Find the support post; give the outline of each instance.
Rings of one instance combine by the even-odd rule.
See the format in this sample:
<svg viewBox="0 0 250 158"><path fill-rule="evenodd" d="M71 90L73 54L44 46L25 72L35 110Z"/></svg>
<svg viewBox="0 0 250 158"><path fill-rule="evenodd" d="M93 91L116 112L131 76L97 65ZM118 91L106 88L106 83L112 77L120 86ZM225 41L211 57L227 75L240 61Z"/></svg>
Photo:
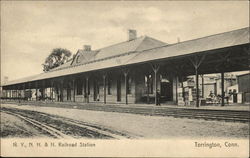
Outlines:
<svg viewBox="0 0 250 158"><path fill-rule="evenodd" d="M29 82L28 86L29 84L29 99L31 102L32 95L31 86Z"/></svg>
<svg viewBox="0 0 250 158"><path fill-rule="evenodd" d="M10 93L10 97L12 101L13 98L12 93L13 95L12 90L11 88Z"/></svg>
<svg viewBox="0 0 250 158"><path fill-rule="evenodd" d="M73 79L73 102L75 102L75 79Z"/></svg>
<svg viewBox="0 0 250 158"><path fill-rule="evenodd" d="M23 85L23 95L25 101L25 82Z"/></svg>
<svg viewBox="0 0 250 158"><path fill-rule="evenodd" d="M189 58L195 69L196 83L196 107L199 107L199 82L198 69L203 61L205 59L206 55L205 55L201 56L200 60L198 57L198 55L197 57L196 55L194 60L191 58Z"/></svg>
<svg viewBox="0 0 250 158"><path fill-rule="evenodd" d="M221 106L224 106L224 100L225 96L224 87L224 72L221 72L221 95L222 101L221 102Z"/></svg>
<svg viewBox="0 0 250 158"><path fill-rule="evenodd" d="M179 79L178 75L176 75L176 105L178 105L178 87Z"/></svg>
<svg viewBox="0 0 250 158"><path fill-rule="evenodd" d="M103 75L103 79L104 91L104 104L106 104L106 74Z"/></svg>
<svg viewBox="0 0 250 158"><path fill-rule="evenodd" d="M122 69L124 75L124 79L125 87L124 85L125 89L125 104L128 104L128 96L127 98L128 92L128 87L127 78L129 71L129 69L125 67Z"/></svg>
<svg viewBox="0 0 250 158"><path fill-rule="evenodd" d="M20 88L20 84L18 87L18 97L19 103L21 100L21 95Z"/></svg>
<svg viewBox="0 0 250 158"><path fill-rule="evenodd" d="M50 100L52 100L52 89L51 85L49 89L50 93Z"/></svg>
<svg viewBox="0 0 250 158"><path fill-rule="evenodd" d="M87 92L86 97L86 102L89 103L89 77L86 77L86 94Z"/></svg>
<svg viewBox="0 0 250 158"><path fill-rule="evenodd" d="M86 94L86 84L85 86L86 83L84 78L82 81L83 82L82 87L82 92L83 98L85 98ZM84 103L84 99L83 100Z"/></svg>
<svg viewBox="0 0 250 158"><path fill-rule="evenodd" d="M8 89L6 88L4 88L4 98L7 102L8 98Z"/></svg>
<svg viewBox="0 0 250 158"><path fill-rule="evenodd" d="M14 92L14 88L13 85L11 90L12 98L14 101L14 96L15 96Z"/></svg>
<svg viewBox="0 0 250 158"><path fill-rule="evenodd" d="M42 89L42 100L45 100L45 80L43 80Z"/></svg>
<svg viewBox="0 0 250 158"><path fill-rule="evenodd" d="M63 88L64 80L63 79L61 80L60 91L61 91L60 96L60 101L63 102Z"/></svg>
<svg viewBox="0 0 250 158"><path fill-rule="evenodd" d="M195 67L195 71L196 81L196 107L199 107L199 78L198 71L198 67Z"/></svg>
<svg viewBox="0 0 250 158"><path fill-rule="evenodd" d="M13 88L13 99L14 101L16 96L15 91L15 85Z"/></svg>
<svg viewBox="0 0 250 158"><path fill-rule="evenodd" d="M60 102L60 84L57 79L54 84L55 88L55 93L56 95L55 98L56 96L55 101Z"/></svg>
<svg viewBox="0 0 250 158"><path fill-rule="evenodd" d="M185 95L183 94L185 94L184 90L183 79L184 81L183 76L181 76L181 82L182 94L182 98L184 102L184 105L186 105L185 99Z"/></svg>
<svg viewBox="0 0 250 158"><path fill-rule="evenodd" d="M36 101L38 101L38 80L36 83Z"/></svg>
<svg viewBox="0 0 250 158"><path fill-rule="evenodd" d="M157 71L154 70L155 76L154 74L155 80L154 79L155 82L155 105L157 105Z"/></svg>
<svg viewBox="0 0 250 158"><path fill-rule="evenodd" d="M58 94L58 101L61 102L61 92L62 92L61 88L61 84L62 84L60 80L59 80L57 84Z"/></svg>
<svg viewBox="0 0 250 158"><path fill-rule="evenodd" d="M150 101L149 98L149 75L147 75L147 84L146 82L147 86L147 103L148 105Z"/></svg>
<svg viewBox="0 0 250 158"><path fill-rule="evenodd" d="M201 79L202 83L202 98L204 98L204 75L202 73L201 77L202 81Z"/></svg>
<svg viewBox="0 0 250 158"><path fill-rule="evenodd" d="M49 88L51 88L50 95L51 100L53 103L53 81L51 79L50 83L51 87Z"/></svg>
<svg viewBox="0 0 250 158"><path fill-rule="evenodd" d="M155 105L157 105L157 96L158 98L157 93L157 73L160 67L160 66L155 64L151 64L152 68L154 72L154 83L155 87L154 85L155 93Z"/></svg>
<svg viewBox="0 0 250 158"><path fill-rule="evenodd" d="M127 82L127 78L128 72L124 72L125 84L125 104L128 104L127 89L127 85L128 87Z"/></svg>

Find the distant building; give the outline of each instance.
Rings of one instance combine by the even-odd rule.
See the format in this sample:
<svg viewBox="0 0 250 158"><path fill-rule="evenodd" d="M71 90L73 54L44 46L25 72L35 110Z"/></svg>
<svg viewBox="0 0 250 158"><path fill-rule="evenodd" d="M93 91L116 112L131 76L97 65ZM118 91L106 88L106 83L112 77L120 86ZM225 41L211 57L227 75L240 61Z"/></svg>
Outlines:
<svg viewBox="0 0 250 158"><path fill-rule="evenodd" d="M241 96L242 94L242 98L239 99L242 99L242 103L250 103L250 73L246 73L248 74L245 74L237 76L238 84L239 85L238 90L239 92L237 93Z"/></svg>
<svg viewBox="0 0 250 158"><path fill-rule="evenodd" d="M199 78L199 88L200 86L199 94L203 99L209 98L210 93L212 93L217 96L217 95L221 95L221 79L220 75L212 74L208 74L210 75L201 75ZM189 76L187 80L188 81L185 81L183 85L184 89L184 94L186 105L188 105L192 104L194 97L195 99L196 92L195 94L196 85L195 80L195 76ZM227 97L230 87L231 88L233 92L233 90L237 89L236 91L238 92L237 82L236 80L236 76L230 73L226 74L225 73L224 82L224 90Z"/></svg>
<svg viewBox="0 0 250 158"><path fill-rule="evenodd" d="M236 76L232 75L228 75L227 77L225 74L224 81L224 91L226 95L229 91L228 92L228 87L229 87L233 86L237 84ZM221 84L221 78L220 75L217 79L216 77L216 88L215 92L216 90L215 94L217 95L221 95L221 90L222 92L221 87L222 89Z"/></svg>

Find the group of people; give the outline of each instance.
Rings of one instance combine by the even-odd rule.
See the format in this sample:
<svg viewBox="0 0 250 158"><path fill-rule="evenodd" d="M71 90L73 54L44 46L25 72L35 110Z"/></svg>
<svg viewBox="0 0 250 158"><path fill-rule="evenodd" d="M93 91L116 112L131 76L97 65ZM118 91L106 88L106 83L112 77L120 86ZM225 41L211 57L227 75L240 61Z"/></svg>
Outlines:
<svg viewBox="0 0 250 158"><path fill-rule="evenodd" d="M226 104L229 104L229 100L233 100L234 103L237 99L237 95L236 91L233 91L233 93L230 89L228 93L225 93L224 99L226 100ZM207 99L213 103L221 103L222 97L219 93L219 95L215 95L211 90L210 93L208 97L209 98Z"/></svg>
<svg viewBox="0 0 250 158"><path fill-rule="evenodd" d="M215 95L211 90L210 93L207 99L209 101L207 102L216 103L220 103L222 98L221 95Z"/></svg>

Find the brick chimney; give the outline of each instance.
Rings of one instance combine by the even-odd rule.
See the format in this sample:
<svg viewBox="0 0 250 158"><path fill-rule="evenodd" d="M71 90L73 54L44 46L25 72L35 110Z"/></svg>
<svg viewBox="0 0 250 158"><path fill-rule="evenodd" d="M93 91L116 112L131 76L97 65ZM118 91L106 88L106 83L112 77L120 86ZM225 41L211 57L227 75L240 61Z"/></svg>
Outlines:
<svg viewBox="0 0 250 158"><path fill-rule="evenodd" d="M133 40L137 38L137 34L136 30L129 29L128 32L128 41L129 41Z"/></svg>
<svg viewBox="0 0 250 158"><path fill-rule="evenodd" d="M84 47L83 45L84 49L83 47L84 51L91 51L91 45L84 45Z"/></svg>

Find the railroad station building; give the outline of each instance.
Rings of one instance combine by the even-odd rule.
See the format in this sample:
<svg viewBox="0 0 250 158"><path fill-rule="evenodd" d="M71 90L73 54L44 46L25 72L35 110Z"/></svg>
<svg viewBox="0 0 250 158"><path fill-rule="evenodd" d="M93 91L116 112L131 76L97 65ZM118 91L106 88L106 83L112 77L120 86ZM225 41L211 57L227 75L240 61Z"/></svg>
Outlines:
<svg viewBox="0 0 250 158"><path fill-rule="evenodd" d="M176 105L180 102L184 102L184 89L183 84L187 79L188 75L196 75L195 92L196 94L193 100L193 105L200 106L200 98L199 75L215 73L221 73L221 89L224 89L224 73L238 71L249 70L249 53L250 49L249 40L249 27L240 29L182 42L172 44L168 44L148 36L137 37L135 30L128 30L128 40L123 42L92 51L91 45L85 45L77 51L73 58L69 60L64 64L47 72L17 80L8 82L2 86L5 99L26 98L25 91L30 90L36 92L36 100L39 100L39 96L43 99L47 99L58 102L83 102L87 103L91 102L102 103L122 103L126 104L137 103L156 103L156 92L158 91L160 95L160 100L162 103ZM225 91L221 91L222 99L225 95ZM224 98L222 100L222 105L224 105Z"/></svg>

